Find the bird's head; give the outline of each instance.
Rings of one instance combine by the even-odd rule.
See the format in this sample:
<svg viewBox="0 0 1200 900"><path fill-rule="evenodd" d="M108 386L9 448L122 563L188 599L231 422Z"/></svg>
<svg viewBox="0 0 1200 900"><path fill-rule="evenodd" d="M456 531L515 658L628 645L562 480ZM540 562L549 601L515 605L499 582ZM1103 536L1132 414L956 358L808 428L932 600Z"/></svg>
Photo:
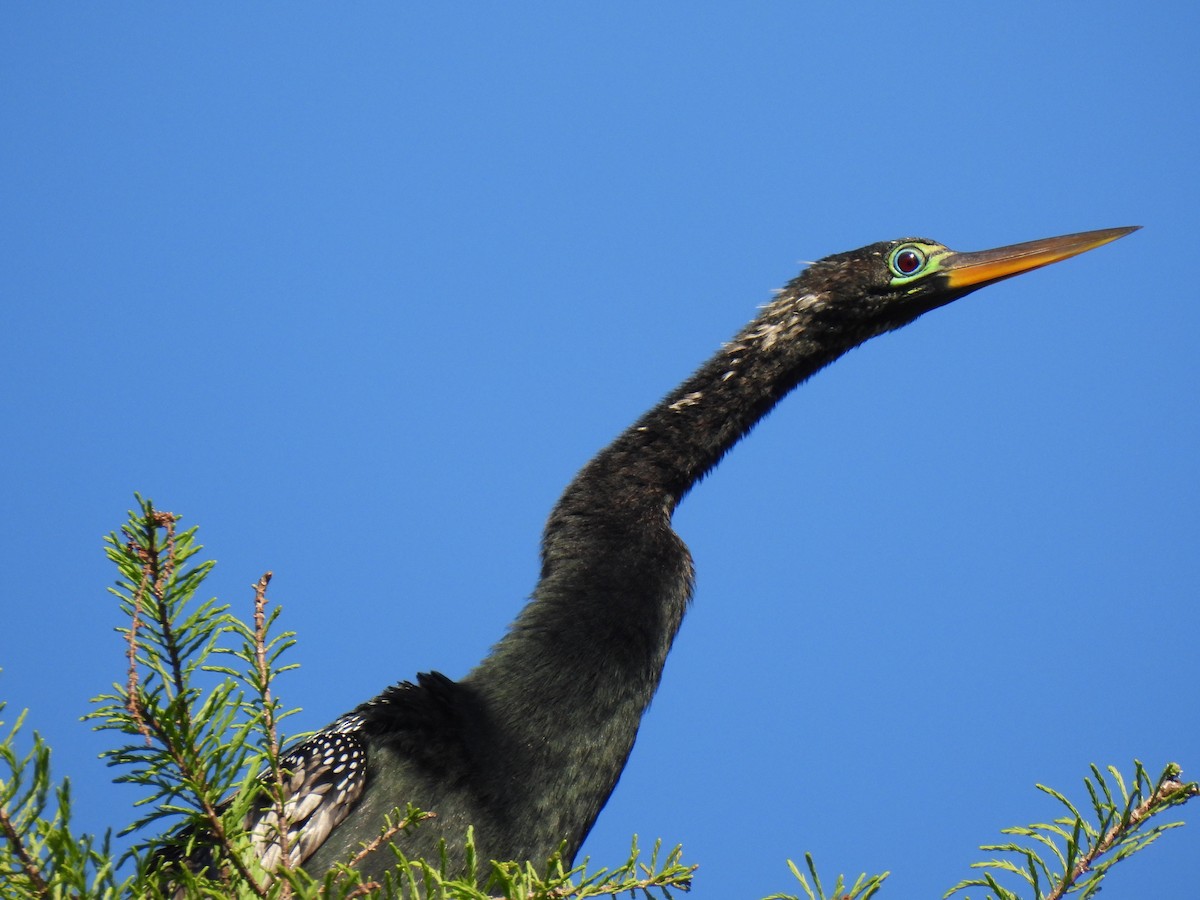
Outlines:
<svg viewBox="0 0 1200 900"><path fill-rule="evenodd" d="M1083 253L1124 236L1140 227L1135 226L1086 232L1026 242L983 251L961 252L924 238L910 238L873 244L850 252L833 255L813 264L793 284L796 299L804 303L805 294L835 317L853 320L875 334L902 326L923 314L987 285Z"/></svg>

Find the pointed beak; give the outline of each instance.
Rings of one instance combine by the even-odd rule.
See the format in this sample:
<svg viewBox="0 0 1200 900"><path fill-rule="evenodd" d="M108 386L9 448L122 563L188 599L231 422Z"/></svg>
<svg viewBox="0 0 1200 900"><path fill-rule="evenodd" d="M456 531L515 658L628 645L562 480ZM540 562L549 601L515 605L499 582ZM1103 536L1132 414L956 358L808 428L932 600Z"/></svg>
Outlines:
<svg viewBox="0 0 1200 900"><path fill-rule="evenodd" d="M984 251L972 252L953 252L944 259L941 266L944 282L951 288L976 288L1075 256L1115 240L1136 230L1142 226L1134 226L1092 231L1032 241Z"/></svg>

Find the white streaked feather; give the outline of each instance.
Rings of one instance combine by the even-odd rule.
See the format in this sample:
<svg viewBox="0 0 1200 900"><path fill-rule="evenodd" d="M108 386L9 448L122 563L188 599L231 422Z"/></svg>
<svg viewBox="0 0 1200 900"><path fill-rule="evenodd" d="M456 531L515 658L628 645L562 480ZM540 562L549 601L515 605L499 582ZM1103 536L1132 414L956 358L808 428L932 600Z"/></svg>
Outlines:
<svg viewBox="0 0 1200 900"><path fill-rule="evenodd" d="M362 725L360 716L345 716L284 756L280 763L288 775L284 783L283 812L286 823L289 866L302 865L338 825L345 820L363 792L366 780L366 750L355 732ZM282 859L279 816L274 803L254 812L252 821L247 823L256 850L264 868L269 871L278 867Z"/></svg>

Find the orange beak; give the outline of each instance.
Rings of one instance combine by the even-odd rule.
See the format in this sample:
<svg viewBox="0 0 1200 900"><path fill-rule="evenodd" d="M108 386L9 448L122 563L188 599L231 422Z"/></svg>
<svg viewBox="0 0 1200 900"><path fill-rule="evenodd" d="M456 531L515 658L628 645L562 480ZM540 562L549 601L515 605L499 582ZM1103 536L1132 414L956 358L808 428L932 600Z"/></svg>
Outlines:
<svg viewBox="0 0 1200 900"><path fill-rule="evenodd" d="M954 253L945 258L941 267L944 283L953 288L975 288L1066 259L1111 242L1136 230L1142 226L1133 226L1092 231L1020 243L986 251Z"/></svg>

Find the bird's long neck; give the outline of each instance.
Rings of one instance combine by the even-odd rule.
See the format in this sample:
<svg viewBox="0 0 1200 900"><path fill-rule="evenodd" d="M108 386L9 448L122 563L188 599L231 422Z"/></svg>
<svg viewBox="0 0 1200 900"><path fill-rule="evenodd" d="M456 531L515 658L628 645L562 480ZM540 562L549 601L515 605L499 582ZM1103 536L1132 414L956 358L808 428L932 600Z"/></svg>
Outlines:
<svg viewBox="0 0 1200 900"><path fill-rule="evenodd" d="M503 640L467 679L508 720L498 726L529 751L530 771L513 775L562 782L552 801L590 823L615 784L632 745L642 715L659 683L665 660L692 592L692 563L686 547L670 526L672 511L690 488L795 385L869 335L858 335L816 295L803 293L803 279L797 279L731 342L586 465L567 488L551 514L544 535L542 576L532 598ZM538 821L553 822L553 808L536 811Z"/></svg>

